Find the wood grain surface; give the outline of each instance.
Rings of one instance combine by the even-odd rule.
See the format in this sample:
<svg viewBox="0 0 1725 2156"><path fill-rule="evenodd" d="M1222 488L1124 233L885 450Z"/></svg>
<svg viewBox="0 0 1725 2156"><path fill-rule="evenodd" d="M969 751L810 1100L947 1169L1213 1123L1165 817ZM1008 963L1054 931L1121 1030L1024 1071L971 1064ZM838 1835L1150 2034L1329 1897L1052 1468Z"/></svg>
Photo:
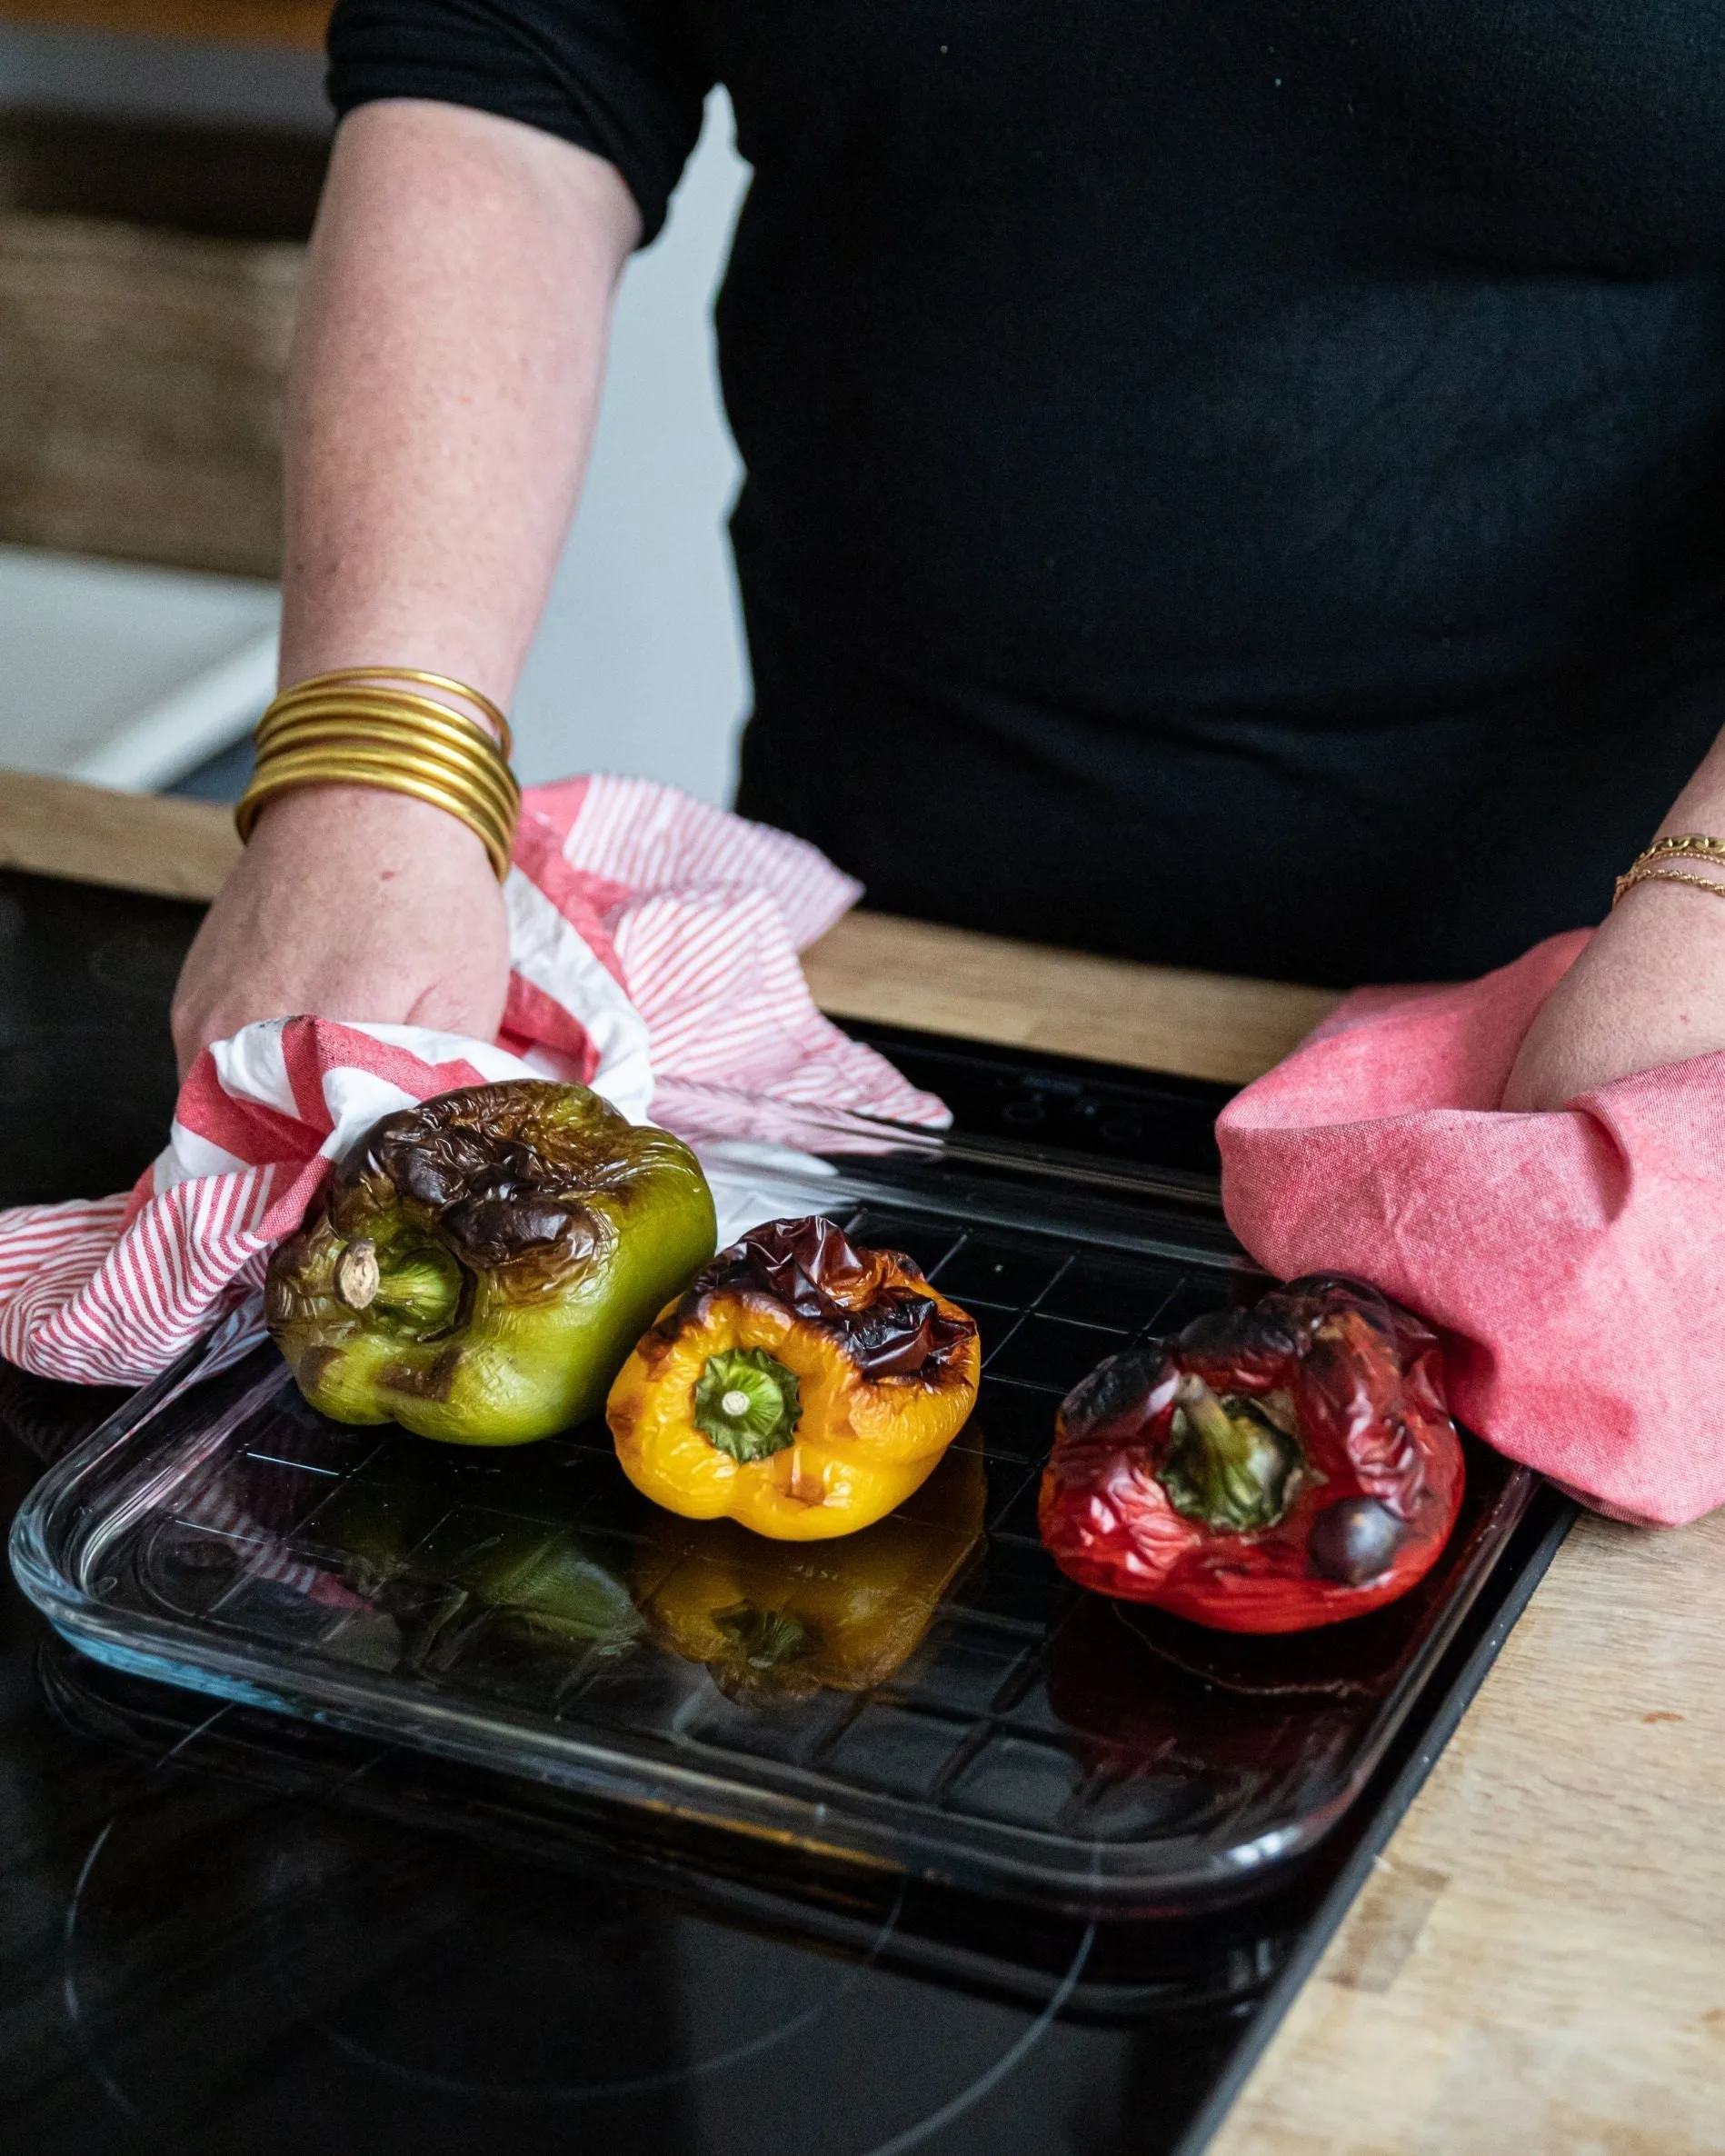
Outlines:
<svg viewBox="0 0 1725 2156"><path fill-rule="evenodd" d="M1239 1083L1270 1067L1334 1004L1332 992L1131 964L863 913L848 916L805 955L804 966L818 1003L833 1013ZM181 896L212 897L239 851L227 812L208 804L114 794L57 781L0 773L0 864Z"/></svg>
<svg viewBox="0 0 1725 2156"><path fill-rule="evenodd" d="M1219 2156L1725 2156L1725 1514L1686 1530L1649 1533L1588 1518L1570 1535L1471 1710L1213 2143ZM888 1021L1242 1078L1273 1056L1327 1000L1315 992L1172 973L1071 956L879 917L857 916L811 953L810 975L829 1007ZM208 895L236 850L222 811L0 774L0 863L182 895Z"/></svg>
<svg viewBox="0 0 1725 2156"><path fill-rule="evenodd" d="M0 866L183 898L208 900L219 886L241 851L229 812L206 803L107 791L50 778L0 770Z"/></svg>
<svg viewBox="0 0 1725 2156"><path fill-rule="evenodd" d="M0 20L72 29L155 36L215 44L277 45L321 49L330 11L330 0L0 0Z"/></svg>
<svg viewBox="0 0 1725 2156"><path fill-rule="evenodd" d="M1245 1083L1279 1061L1338 1001L1335 992L1139 964L1020 943L886 915L860 913L850 915L804 955L804 968L819 1004L832 1013L1228 1082Z"/></svg>
<svg viewBox="0 0 1725 2156"><path fill-rule="evenodd" d="M288 347L305 250L292 241L254 242L138 228L119 220L0 209L0 541L237 574L274 577L280 569L280 422Z"/></svg>
<svg viewBox="0 0 1725 2156"><path fill-rule="evenodd" d="M1725 1514L1684 1530L1654 1533L1586 1518L1572 1532L1453 1739L1213 2143L1211 2156L1691 2156L1725 2150L1725 1692L1718 1672L1725 1627Z"/></svg>

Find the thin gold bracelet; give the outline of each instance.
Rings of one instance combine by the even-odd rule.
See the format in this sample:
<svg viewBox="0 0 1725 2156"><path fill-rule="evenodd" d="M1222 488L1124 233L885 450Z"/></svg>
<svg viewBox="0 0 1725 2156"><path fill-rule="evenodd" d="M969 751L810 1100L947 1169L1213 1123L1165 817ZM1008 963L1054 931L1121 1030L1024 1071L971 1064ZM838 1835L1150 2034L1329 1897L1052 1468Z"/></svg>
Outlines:
<svg viewBox="0 0 1725 2156"><path fill-rule="evenodd" d="M265 805L284 793L318 785L360 785L385 791L394 789L435 804L466 824L480 839L501 881L508 873L512 833L492 806L435 768L415 767L399 759L373 761L352 757L307 755L263 773L249 794L244 823L248 833Z"/></svg>
<svg viewBox="0 0 1725 2156"><path fill-rule="evenodd" d="M276 698L257 724L261 735L305 717L338 712L343 714L393 714L414 720L441 731L454 730L464 739L472 737L507 758L501 741L477 718L418 692L393 688L373 683L339 688L309 684Z"/></svg>
<svg viewBox="0 0 1725 2156"><path fill-rule="evenodd" d="M492 773L504 794L514 794L515 783L494 742L482 728L435 705L418 711L404 701L356 695L351 703L331 697L306 704L297 711L284 713L273 706L259 722L254 735L260 761L293 744L310 739L334 739L337 735L406 744L476 772Z"/></svg>
<svg viewBox="0 0 1725 2156"><path fill-rule="evenodd" d="M1613 909L1630 890L1642 883L1662 882L1685 884L1725 899L1725 883L1677 870L1650 865L1636 869L1619 879L1613 901Z"/></svg>
<svg viewBox="0 0 1725 2156"><path fill-rule="evenodd" d="M1667 834L1653 841L1637 860L1643 861L1666 853L1681 852L1705 855L1725 857L1725 840L1702 833Z"/></svg>
<svg viewBox="0 0 1725 2156"><path fill-rule="evenodd" d="M471 801L494 828L512 832L519 813L519 794L484 766L473 767L408 743L384 741L358 733L343 740L291 742L259 763L255 778L277 784L285 771L337 762L375 773L385 773L397 766L444 785L447 791Z"/></svg>
<svg viewBox="0 0 1725 2156"><path fill-rule="evenodd" d="M489 699L448 677L394 668L355 668L311 678L283 692L264 714L256 728L257 761L253 777L234 813L242 841L248 840L264 806L286 792L314 784L354 784L399 793L443 810L466 823L479 837L501 882L507 875L520 810L520 789L505 759L508 724ZM413 680L466 699L494 721L500 732L495 738L483 721L415 690L390 685L389 678Z"/></svg>
<svg viewBox="0 0 1725 2156"><path fill-rule="evenodd" d="M1725 898L1725 883L1674 868L1669 864L1679 860L1699 860L1710 865L1725 860L1725 841L1704 833L1671 834L1657 839L1636 858L1629 871L1615 880L1612 910L1631 889L1642 883L1656 881L1680 883Z"/></svg>
<svg viewBox="0 0 1725 2156"><path fill-rule="evenodd" d="M258 771L234 814L242 837L246 839L265 804L285 792L319 784L354 784L402 793L444 809L472 828L484 846L500 881L508 873L514 820L501 813L494 799L477 793L464 775L432 760L395 754L311 750L275 760Z"/></svg>
<svg viewBox="0 0 1725 2156"><path fill-rule="evenodd" d="M263 808L280 794L322 784L357 786L402 794L446 812L478 835L500 883L507 876L511 859L505 842L488 828L484 819L474 813L471 805L440 786L398 769L382 774L342 764L332 764L328 769L303 770L260 783L248 796L252 810L247 830Z"/></svg>
<svg viewBox="0 0 1725 2156"><path fill-rule="evenodd" d="M374 688L327 692L318 684L303 684L273 704L258 723L254 734L260 762L291 740L333 739L334 730L354 734L356 721L365 721L364 732L416 744L434 743L468 766L495 773L501 788L512 796L517 789L498 746L485 729L470 718L412 693Z"/></svg>

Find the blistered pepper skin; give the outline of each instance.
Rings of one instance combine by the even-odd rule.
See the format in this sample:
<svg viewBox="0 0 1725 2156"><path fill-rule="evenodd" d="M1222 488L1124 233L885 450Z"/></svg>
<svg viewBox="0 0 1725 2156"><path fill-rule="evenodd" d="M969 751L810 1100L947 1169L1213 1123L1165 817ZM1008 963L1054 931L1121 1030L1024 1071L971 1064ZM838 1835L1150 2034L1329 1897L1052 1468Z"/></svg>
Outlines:
<svg viewBox="0 0 1725 2156"><path fill-rule="evenodd" d="M896 1253L854 1249L833 1223L819 1219L771 1223L717 1256L643 1338L613 1384L606 1410L619 1460L634 1486L664 1509L695 1520L728 1517L773 1540L817 1540L854 1532L888 1514L925 1481L972 1410L981 1372L976 1324Z"/></svg>
<svg viewBox="0 0 1725 2156"><path fill-rule="evenodd" d="M642 1328L712 1253L716 1234L713 1201L698 1162L683 1142L658 1128L633 1125L586 1087L526 1080L459 1090L382 1119L338 1166L324 1201L273 1258L266 1283L266 1321L310 1403L337 1421L363 1423L394 1421L424 1437L467 1445L514 1445L544 1437L593 1414Z"/></svg>
<svg viewBox="0 0 1725 2156"><path fill-rule="evenodd" d="M1108 1359L1063 1402L1039 1502L1040 1532L1060 1567L1080 1584L1224 1631L1266 1633L1303 1631L1365 1613L1405 1594L1434 1564L1454 1525L1464 1485L1461 1446L1442 1397L1440 1343L1428 1326L1360 1280L1321 1273L1270 1293L1255 1307L1202 1317L1172 1340Z"/></svg>

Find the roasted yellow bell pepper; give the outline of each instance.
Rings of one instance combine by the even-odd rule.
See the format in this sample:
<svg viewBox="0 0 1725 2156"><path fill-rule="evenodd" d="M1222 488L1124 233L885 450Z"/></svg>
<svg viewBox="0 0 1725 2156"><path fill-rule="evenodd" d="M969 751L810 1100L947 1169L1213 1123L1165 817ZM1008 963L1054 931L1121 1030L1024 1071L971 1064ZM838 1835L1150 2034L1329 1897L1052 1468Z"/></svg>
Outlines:
<svg viewBox="0 0 1725 2156"><path fill-rule="evenodd" d="M939 1602L976 1546L982 1527L986 1487L982 1453L958 1449L946 1453L916 1499L913 1519L898 1513L843 1542L813 1549L764 1542L728 1520L696 1524L663 1519L646 1540L642 1575L656 1582L640 1606L655 1637L685 1660L703 1664L730 1698L791 1702L827 1690L861 1691L886 1682L922 1642Z"/></svg>
<svg viewBox="0 0 1725 2156"><path fill-rule="evenodd" d="M817 1217L768 1223L717 1255L643 1338L612 1387L606 1412L620 1461L633 1483L654 1502L690 1519L732 1518L770 1539L805 1541L853 1533L884 1517L923 1482L973 1408L980 1372L980 1346L975 1321L932 1288L902 1254L853 1248L833 1222Z"/></svg>

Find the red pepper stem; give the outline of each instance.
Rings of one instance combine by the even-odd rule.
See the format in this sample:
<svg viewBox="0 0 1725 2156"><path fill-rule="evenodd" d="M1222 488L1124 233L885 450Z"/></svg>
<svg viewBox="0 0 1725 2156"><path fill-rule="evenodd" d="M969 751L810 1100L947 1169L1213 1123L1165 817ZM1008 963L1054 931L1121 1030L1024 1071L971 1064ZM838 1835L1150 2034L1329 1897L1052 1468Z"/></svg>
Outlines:
<svg viewBox="0 0 1725 2156"><path fill-rule="evenodd" d="M1174 1396L1176 1405L1183 1412L1190 1425L1207 1447L1229 1453L1241 1451L1240 1436L1220 1399L1202 1378L1192 1372L1183 1372L1177 1381Z"/></svg>
<svg viewBox="0 0 1725 2156"><path fill-rule="evenodd" d="M1285 1513L1301 1454L1297 1442L1278 1429L1250 1398L1221 1400L1197 1373L1182 1372L1176 1382L1172 1439L1158 1476L1175 1510L1220 1533L1242 1533L1274 1526Z"/></svg>

